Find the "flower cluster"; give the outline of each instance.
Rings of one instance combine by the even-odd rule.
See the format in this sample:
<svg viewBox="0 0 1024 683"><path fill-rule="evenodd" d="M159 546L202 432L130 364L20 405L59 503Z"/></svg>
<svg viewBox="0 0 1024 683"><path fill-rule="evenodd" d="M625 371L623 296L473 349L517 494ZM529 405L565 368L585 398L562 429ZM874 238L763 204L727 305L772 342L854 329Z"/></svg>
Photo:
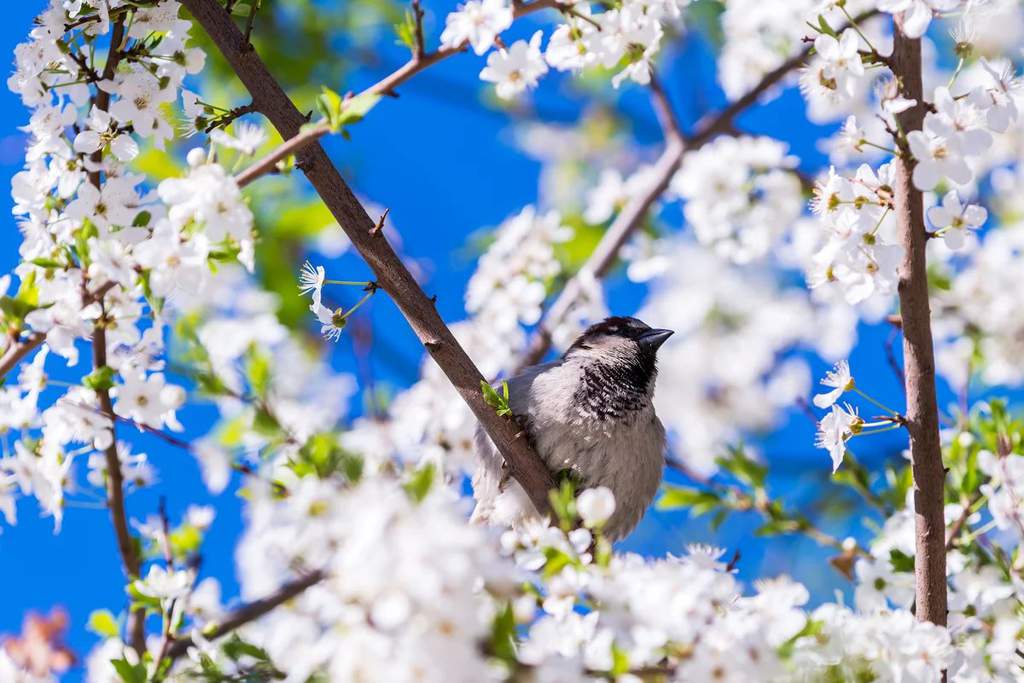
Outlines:
<svg viewBox="0 0 1024 683"><path fill-rule="evenodd" d="M496 84L496 95L508 100L537 85L539 80L551 67L559 71L579 72L590 67L623 68L611 78L616 88L626 79L642 84L649 83L654 59L659 50L666 24L677 25L689 0L630 0L618 7L594 14L586 3L567 3L563 10L566 21L551 32L546 50L540 50L544 32L537 30L529 40L518 40L507 46L501 45L488 55L486 67L480 72L480 79ZM514 16L513 6L506 0L469 0L447 16L441 39L443 48L456 48L469 44L477 55L482 55L494 45L499 35L512 24Z"/></svg>
<svg viewBox="0 0 1024 683"><path fill-rule="evenodd" d="M786 357L794 348L817 348L827 355L842 352L852 335L849 331L838 349L827 348L828 340L817 333L827 312L812 306L805 293L796 288L780 288L768 270L736 266L698 246L688 243L675 243L668 255L674 265L670 272L653 282L653 292L638 315L675 330L675 339L660 351L659 390L654 397L659 416L675 439L674 450L690 469L705 475L717 470L716 460L726 446L739 440L744 433L770 427L783 409L804 398L810 385L809 372L801 359ZM689 294L679 298L680 290ZM826 324L841 325L839 320Z"/></svg>
<svg viewBox="0 0 1024 683"><path fill-rule="evenodd" d="M326 572L328 578L268 618L243 630L243 636L263 646L291 680L303 680L320 671L333 680L409 680L414 674L421 680L450 680L455 671L459 680L489 680L489 664L479 644L490 632L490 619L497 608L482 587L498 593L513 591L518 573L501 563L494 544L485 543L482 528L468 526L443 491L427 495L417 503L394 480L372 478L351 486L307 476L291 487L287 501L278 500L269 486L256 490L249 509L249 527L238 548L243 596L261 597L288 579L295 569Z"/></svg>
<svg viewBox="0 0 1024 683"><path fill-rule="evenodd" d="M538 215L532 205L505 221L496 231L493 243L481 257L477 270L467 286L466 299L466 311L475 316L482 327L500 335L513 330L520 323L530 325L539 320L550 280L562 270L555 252L555 247L571 238L573 230L563 225L557 212Z"/></svg>
<svg viewBox="0 0 1024 683"><path fill-rule="evenodd" d="M786 145L769 138L743 137L722 137L685 156L681 167L672 180L671 190L685 201L685 216L699 242L734 262L744 263L763 258L775 244L788 225L800 215L803 205L800 182L792 172L797 160L787 154Z"/></svg>
<svg viewBox="0 0 1024 683"><path fill-rule="evenodd" d="M875 295L892 295L897 283L897 268L902 257L902 248L896 242L895 230L893 182L894 167L888 163L875 170L865 164L860 167L851 179L831 169L827 178L816 185L812 207L827 229L827 238L815 254L806 280L811 288L835 284L841 288L848 303L859 303Z"/></svg>

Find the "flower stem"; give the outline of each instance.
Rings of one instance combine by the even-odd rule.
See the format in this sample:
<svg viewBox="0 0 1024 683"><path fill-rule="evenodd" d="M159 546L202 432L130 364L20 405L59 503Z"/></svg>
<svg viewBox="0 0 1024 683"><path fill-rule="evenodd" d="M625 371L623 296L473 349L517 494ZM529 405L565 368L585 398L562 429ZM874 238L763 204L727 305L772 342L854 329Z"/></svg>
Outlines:
<svg viewBox="0 0 1024 683"><path fill-rule="evenodd" d="M865 393L857 387L853 387L852 390L863 398L885 411L890 413L895 416L900 416L900 413L886 406Z"/></svg>
<svg viewBox="0 0 1024 683"><path fill-rule="evenodd" d="M329 284L351 286L355 286L366 287L370 285L372 281L359 281L337 280L325 279L323 284Z"/></svg>

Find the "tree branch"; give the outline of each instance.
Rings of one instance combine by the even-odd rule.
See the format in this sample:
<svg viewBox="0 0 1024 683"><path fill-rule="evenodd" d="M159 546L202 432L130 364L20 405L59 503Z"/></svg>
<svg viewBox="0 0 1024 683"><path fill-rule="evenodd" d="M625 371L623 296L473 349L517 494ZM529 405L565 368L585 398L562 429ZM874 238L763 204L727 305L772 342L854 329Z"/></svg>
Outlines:
<svg viewBox="0 0 1024 683"><path fill-rule="evenodd" d="M141 575L141 561L137 552L137 547L129 529L124 497L124 483L117 446L115 424L110 421L111 443L104 451L107 474L107 504L115 532L118 547L124 568L129 580L137 578ZM129 642L140 656L146 651L145 638L144 610L138 609L130 614L128 625ZM92 341L94 370L105 367L107 363L107 343L106 339L104 313L94 328ZM101 389L96 391L102 413L114 414L108 389Z"/></svg>
<svg viewBox="0 0 1024 683"><path fill-rule="evenodd" d="M316 142L330 132L330 126L325 122L310 126L293 137L288 139L265 156L235 176L235 180L239 187L244 187L262 176L275 171L278 163L289 155L296 154L309 145Z"/></svg>
<svg viewBox="0 0 1024 683"><path fill-rule="evenodd" d="M512 374L541 361L551 347L553 331L572 307L586 283L606 275L615 264L620 250L641 225L650 208L665 191L678 168L686 151L698 149L718 135L728 131L737 115L756 102L767 91L776 85L789 73L804 63L811 50L807 47L764 76L752 89L716 114L698 124L696 132L688 138L682 135L666 95L656 80L652 77L651 87L654 107L665 132L667 146L655 165L655 178L647 192L632 198L614 220L591 255L575 276L569 280L540 323L526 352L516 365ZM875 13L868 12L857 20L862 20Z"/></svg>
<svg viewBox="0 0 1024 683"><path fill-rule="evenodd" d="M382 234L370 232L376 223L367 214L319 144L310 144L300 152L298 164L351 241L373 271L380 287L391 296L421 342L443 371L489 435L506 462L512 475L522 486L539 512L549 511L548 491L554 487L553 478L542 460L537 456L514 420L501 417L485 402L480 387L483 377L437 312L433 302L424 292ZM211 37L250 93L258 110L266 116L286 140L298 135L306 121L225 11L215 0L184 0L184 4Z"/></svg>
<svg viewBox="0 0 1024 683"><path fill-rule="evenodd" d="M261 617L294 598L309 588L326 578L325 572L318 570L283 585L276 592L269 596L238 607L208 631L204 632L204 637L213 640L231 632ZM172 662L185 654L194 643L187 634L176 637L167 651L167 656Z"/></svg>
<svg viewBox="0 0 1024 683"><path fill-rule="evenodd" d="M4 377L27 355L45 341L46 335L40 332L32 332L22 341L12 340L3 354L0 358L0 380Z"/></svg>
<svg viewBox="0 0 1024 683"><path fill-rule="evenodd" d="M413 55L406 63L384 78L359 94L395 95L396 88L430 66L451 56L465 51L468 41L457 46L451 47L442 47L433 52L427 53L422 51L422 43L413 50ZM561 12L563 5L559 0L536 0L528 4L514 3L513 17L517 19L544 9L557 9ZM422 41L421 28L418 23L417 42ZM418 7L418 3L414 3L414 8Z"/></svg>
<svg viewBox="0 0 1024 683"><path fill-rule="evenodd" d="M123 566L128 579L139 578L141 571L141 561L133 538L129 530L124 498L124 483L117 446L115 424L110 421L111 443L104 451L107 471L107 502ZM103 80L110 80L115 74L123 53L121 48L126 39L125 16L121 16L113 25L108 56L103 71ZM101 314L94 326L92 338L93 369L97 370L107 365L106 311L101 307ZM128 642L140 657L145 653L145 613L143 609L136 609L130 613L127 626ZM99 190L101 184L101 172L99 168L102 161L103 149L93 152L92 159L98 169L89 174L89 182ZM103 297L115 284L108 282L92 293L83 290L83 304L92 300L102 302ZM111 93L99 88L94 98L94 107L105 112L110 106ZM101 389L96 392L100 406L105 413L113 413L109 390Z"/></svg>
<svg viewBox="0 0 1024 683"><path fill-rule="evenodd" d="M944 471L940 441L925 247L927 236L923 213L922 193L913 186L912 178L915 162L910 155L902 155L894 160L896 166L895 199L899 238L905 252L899 270L899 297L902 320L906 394L907 398L906 427L909 433L913 477L916 538L915 572L916 594L916 615L919 620L945 625L947 621L946 559L944 509ZM926 110L923 94L920 39L907 39L898 21L894 32L893 71L904 97L916 100L917 104L897 116L902 132L921 130Z"/></svg>

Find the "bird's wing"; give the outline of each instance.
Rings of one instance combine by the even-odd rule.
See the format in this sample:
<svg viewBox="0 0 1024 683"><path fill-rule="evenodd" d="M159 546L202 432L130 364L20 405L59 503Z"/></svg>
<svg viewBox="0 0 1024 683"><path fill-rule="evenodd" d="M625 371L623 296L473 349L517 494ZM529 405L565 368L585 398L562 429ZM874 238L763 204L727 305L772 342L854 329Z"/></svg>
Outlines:
<svg viewBox="0 0 1024 683"><path fill-rule="evenodd" d="M519 374L514 376L508 380L509 390L509 403L513 413L529 432L530 426L530 399L532 383L538 376L563 364L562 359L547 363L533 366L524 370Z"/></svg>

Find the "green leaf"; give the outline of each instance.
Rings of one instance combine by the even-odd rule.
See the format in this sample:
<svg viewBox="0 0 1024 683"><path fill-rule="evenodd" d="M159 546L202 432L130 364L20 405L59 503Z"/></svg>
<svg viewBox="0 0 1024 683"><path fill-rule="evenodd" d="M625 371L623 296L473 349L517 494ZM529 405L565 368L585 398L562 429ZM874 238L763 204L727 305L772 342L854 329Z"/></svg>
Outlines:
<svg viewBox="0 0 1024 683"><path fill-rule="evenodd" d="M143 594L136 587L134 580L128 587L127 591L132 600L132 608L139 607L159 612L161 611L161 607L160 600L155 597Z"/></svg>
<svg viewBox="0 0 1024 683"><path fill-rule="evenodd" d="M397 43L406 47L412 51L416 45L416 20L414 15L411 11L407 9L404 14L402 21L393 26L397 39Z"/></svg>
<svg viewBox="0 0 1024 683"><path fill-rule="evenodd" d="M203 536L199 529L190 524L184 524L168 534L168 540L172 553L176 557L185 558L197 553L203 540Z"/></svg>
<svg viewBox="0 0 1024 683"><path fill-rule="evenodd" d="M669 510L683 508L691 508L697 506L704 508L708 506L717 506L722 502L715 493L694 488L674 485L666 485L660 497L656 503L656 510Z"/></svg>
<svg viewBox="0 0 1024 683"><path fill-rule="evenodd" d="M796 634L780 646L779 651L780 657L784 659L791 657L794 651L796 642L801 638L818 636L822 632L824 625L823 621L808 619L801 631Z"/></svg>
<svg viewBox="0 0 1024 683"><path fill-rule="evenodd" d="M144 227L149 225L152 215L149 211L143 210L138 213L135 218L133 222L133 227Z"/></svg>
<svg viewBox="0 0 1024 683"><path fill-rule="evenodd" d="M795 524L787 520L769 520L755 530L754 535L758 537L767 537L790 533L795 531Z"/></svg>
<svg viewBox="0 0 1024 683"><path fill-rule="evenodd" d="M890 563L894 571L899 572L903 572L914 573L914 558L904 553L898 549L894 548L890 550Z"/></svg>
<svg viewBox="0 0 1024 683"><path fill-rule="evenodd" d="M321 94L317 99L317 107L324 116L333 132L343 131L343 127L359 122L373 108L380 99L380 95L368 93L345 99L329 88L323 85Z"/></svg>
<svg viewBox="0 0 1024 683"><path fill-rule="evenodd" d="M615 677L624 675L628 673L630 669L628 653L613 642L611 646L612 661L612 665L610 673Z"/></svg>
<svg viewBox="0 0 1024 683"><path fill-rule="evenodd" d="M115 638L119 636L119 629L117 621L110 611L103 609L90 612L87 624L87 629L96 634L105 638Z"/></svg>
<svg viewBox="0 0 1024 683"><path fill-rule="evenodd" d="M270 388L271 374L271 362L270 357L256 346L252 345L246 355L247 361L246 371L248 381L254 395L261 399L265 399Z"/></svg>
<svg viewBox="0 0 1024 683"><path fill-rule="evenodd" d="M415 471L411 477L404 485L407 492L414 501L421 502L426 496L432 487L435 477L435 466L431 463L426 463Z"/></svg>
<svg viewBox="0 0 1024 683"><path fill-rule="evenodd" d="M823 15L818 15L818 27L822 33L835 37L837 33L831 27L828 23Z"/></svg>
<svg viewBox="0 0 1024 683"><path fill-rule="evenodd" d="M729 455L716 459L721 467L732 474L743 483L756 488L763 488L768 471L767 467L749 458L742 447L730 449Z"/></svg>
<svg viewBox="0 0 1024 683"><path fill-rule="evenodd" d="M30 262L35 265L44 268L64 268L66 265L52 258L39 257L31 260Z"/></svg>
<svg viewBox="0 0 1024 683"><path fill-rule="evenodd" d="M502 394L498 394L496 390L491 385L485 381L481 379L481 389L486 403L493 408L499 416L509 416L513 414L509 404L509 391L507 381L502 381Z"/></svg>
<svg viewBox="0 0 1024 683"><path fill-rule="evenodd" d="M0 298L0 308L9 322L18 321L23 321L26 315L36 308L24 302L6 295Z"/></svg>
<svg viewBox="0 0 1024 683"><path fill-rule="evenodd" d="M130 664L127 660L123 659L111 660L111 664L114 668L123 683L146 683L147 676L145 667L142 663Z"/></svg>
<svg viewBox="0 0 1024 683"><path fill-rule="evenodd" d="M113 385L114 370L108 366L101 366L82 379L83 386L94 391L102 391L111 389Z"/></svg>
<svg viewBox="0 0 1024 683"><path fill-rule="evenodd" d="M577 516L575 494L576 486L570 469L559 472L556 478L560 482L559 489L549 491L549 499L554 513L563 529L568 530L572 528Z"/></svg>
<svg viewBox="0 0 1024 683"><path fill-rule="evenodd" d="M491 631L491 650L495 657L510 665L517 664L516 651L516 624L511 603L506 603L505 607L494 618Z"/></svg>

